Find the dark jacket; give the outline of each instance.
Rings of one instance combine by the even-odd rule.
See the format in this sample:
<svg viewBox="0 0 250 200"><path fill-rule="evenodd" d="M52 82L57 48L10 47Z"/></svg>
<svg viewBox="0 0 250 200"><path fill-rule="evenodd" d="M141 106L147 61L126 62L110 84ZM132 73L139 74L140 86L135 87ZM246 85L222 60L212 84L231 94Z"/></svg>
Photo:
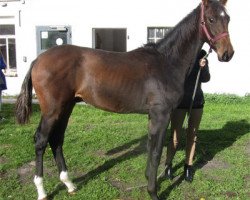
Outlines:
<svg viewBox="0 0 250 200"><path fill-rule="evenodd" d="M0 90L6 90L7 88L5 76L2 71L2 70L6 69L6 65L4 61L2 56L0 54Z"/></svg>
<svg viewBox="0 0 250 200"><path fill-rule="evenodd" d="M200 67L199 64L199 60L205 56L206 54L207 53L203 50L202 49L200 53L197 57L196 61L192 70L188 76L185 81L184 90L184 94L183 98L181 102L177 108L182 109L189 109L191 102L193 94L197 76ZM203 92L201 88L201 83L207 82L210 80L210 76L208 64L208 60L207 63L201 70L200 75L200 77L198 83L197 89L192 108L203 108L205 102Z"/></svg>

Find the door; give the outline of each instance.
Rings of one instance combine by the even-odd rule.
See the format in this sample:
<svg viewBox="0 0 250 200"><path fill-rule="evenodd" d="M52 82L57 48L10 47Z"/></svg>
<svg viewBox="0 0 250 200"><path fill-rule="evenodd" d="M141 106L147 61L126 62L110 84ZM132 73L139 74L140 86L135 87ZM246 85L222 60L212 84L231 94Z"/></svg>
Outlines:
<svg viewBox="0 0 250 200"><path fill-rule="evenodd" d="M36 27L37 37L37 53L38 55L52 47L65 44L71 44L71 27L69 26L38 26Z"/></svg>
<svg viewBox="0 0 250 200"><path fill-rule="evenodd" d="M127 48L127 30L125 29L120 29L100 28L93 28L92 34L93 42L93 48L97 49L101 49L111 51L122 52L126 52Z"/></svg>

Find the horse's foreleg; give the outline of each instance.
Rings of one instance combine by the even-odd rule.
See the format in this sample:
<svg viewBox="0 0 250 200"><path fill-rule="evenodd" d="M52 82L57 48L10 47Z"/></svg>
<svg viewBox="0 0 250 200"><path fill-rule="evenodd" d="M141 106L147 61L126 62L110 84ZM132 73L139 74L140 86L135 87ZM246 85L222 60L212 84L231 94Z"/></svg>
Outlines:
<svg viewBox="0 0 250 200"><path fill-rule="evenodd" d="M150 113L149 128L148 149L148 159L146 172L146 176L148 179L148 190L149 194L153 200L158 200L156 182L157 184L157 172L162 152L164 141L165 141L166 129L169 122L169 118L170 114L167 112L161 109L157 108L157 109L151 111Z"/></svg>

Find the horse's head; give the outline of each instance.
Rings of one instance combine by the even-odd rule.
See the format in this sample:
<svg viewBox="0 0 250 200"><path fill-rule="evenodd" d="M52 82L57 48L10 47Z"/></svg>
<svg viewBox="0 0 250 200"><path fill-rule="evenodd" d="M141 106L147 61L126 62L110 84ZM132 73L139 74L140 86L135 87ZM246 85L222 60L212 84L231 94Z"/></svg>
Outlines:
<svg viewBox="0 0 250 200"><path fill-rule="evenodd" d="M228 24L230 20L230 18L225 8L225 6L227 2L227 0L202 0L201 7L201 28L202 36L203 40L209 44L216 52L218 56L219 61L228 62L232 57L234 53L234 50L232 45L230 39L228 31Z"/></svg>

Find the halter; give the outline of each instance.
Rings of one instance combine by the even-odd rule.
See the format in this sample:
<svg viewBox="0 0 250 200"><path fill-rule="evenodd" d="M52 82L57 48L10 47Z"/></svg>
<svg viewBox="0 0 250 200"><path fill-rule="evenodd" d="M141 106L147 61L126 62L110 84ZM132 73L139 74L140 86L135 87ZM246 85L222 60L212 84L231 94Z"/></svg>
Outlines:
<svg viewBox="0 0 250 200"><path fill-rule="evenodd" d="M202 1L201 6L201 33L205 34L207 40L208 40L210 47L211 49L212 45L214 47L215 42L219 40L224 37L228 36L229 34L228 32L224 32L219 34L215 36L212 36L209 32L206 26L205 20L204 17L204 5Z"/></svg>

